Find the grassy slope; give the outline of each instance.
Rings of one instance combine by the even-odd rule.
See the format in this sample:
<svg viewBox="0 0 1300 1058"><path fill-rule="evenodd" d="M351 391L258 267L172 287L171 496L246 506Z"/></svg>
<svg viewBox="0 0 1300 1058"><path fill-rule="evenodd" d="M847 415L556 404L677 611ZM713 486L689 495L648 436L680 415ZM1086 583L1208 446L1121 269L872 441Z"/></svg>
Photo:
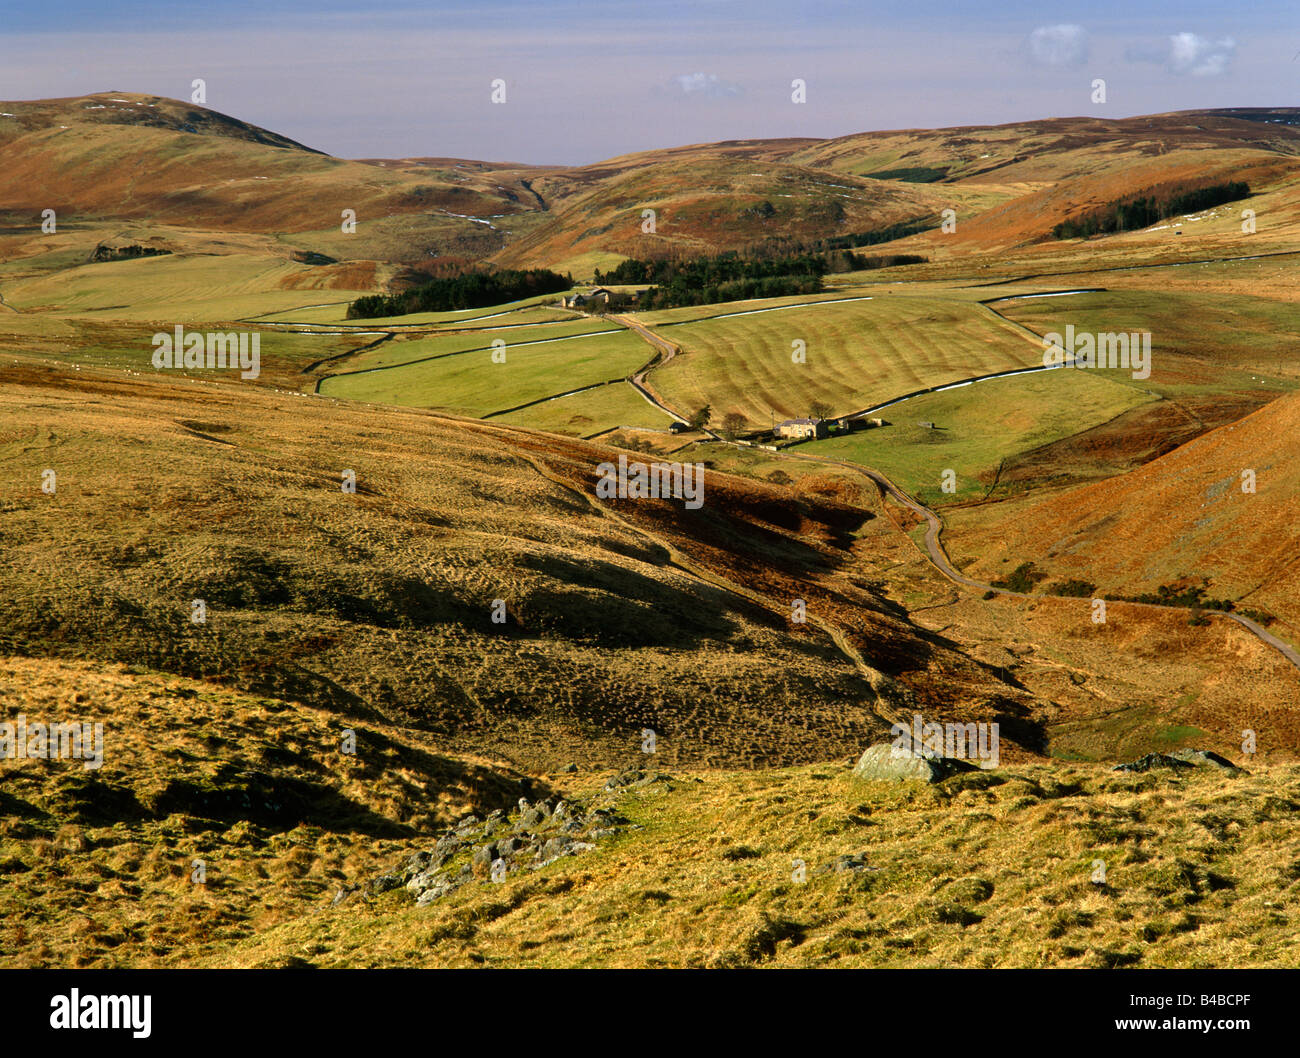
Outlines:
<svg viewBox="0 0 1300 1058"><path fill-rule="evenodd" d="M423 966L971 967L1294 966L1300 947L1291 924L1300 890L1295 868L1300 842L1289 820L1300 801L1300 774L1294 766L1270 768L1245 778L1118 776L1096 766L1023 766L934 789L858 783L842 764L755 773L714 772L603 799L639 828L594 851L497 885L481 881L425 909L413 909L402 892L304 917L197 960L205 965L282 964L293 955L320 965ZM813 874L845 854L863 854L870 871ZM1106 864L1106 886L1091 883L1097 859ZM807 882L793 881L794 860L806 863Z"/></svg>
<svg viewBox="0 0 1300 1058"><path fill-rule="evenodd" d="M1106 591L1133 595L1182 578L1211 577L1210 596L1238 599L1242 605L1262 608L1286 619L1278 634L1295 642L1300 626L1294 591L1298 482L1293 438L1300 397L1290 393L1238 423L1219 428L1149 464L1111 480L1015 505L1015 513L1001 511L992 525L987 511L975 511L955 522L956 550L978 556L981 569L1005 553L1032 558L1043 568L1069 575L1087 574ZM1257 493L1242 492L1242 472L1255 470Z"/></svg>
<svg viewBox="0 0 1300 1058"><path fill-rule="evenodd" d="M121 666L0 657L0 716L9 721L22 712L30 723L80 720L104 725L104 765L87 771L81 761L6 761L0 777L0 901L8 921L0 966L144 966L174 963L181 952L212 953L277 923L310 912L351 874L379 869L411 839L467 813L509 807L533 783L493 761L445 754L432 738L411 729L277 699L245 696L222 686ZM208 879L202 887L191 882L195 859L204 863ZM345 731L355 732L355 754L341 751Z"/></svg>
<svg viewBox="0 0 1300 1058"><path fill-rule="evenodd" d="M6 364L0 462L17 486L4 505L0 534L12 567L0 625L9 648L146 663L184 675L223 674L237 686L397 718L444 732L466 749L492 745L533 764L558 758L617 760L641 725L654 724L673 760L774 760L854 746L880 726L866 676L818 628L789 624L787 600L798 594L851 630L868 660L877 656L929 698L924 671L939 660L962 676L964 701L988 677L926 643L870 592L833 577L853 531L873 514L713 477L704 509L688 513L670 503L602 505L592 498L596 462L617 456L612 450L376 406L360 417L347 402L277 395L255 386L200 386ZM188 623L195 597L209 604L207 625ZM38 488L46 467L59 475L55 496ZM358 492L341 493L342 470L356 470ZM505 626L489 619L495 598L508 605ZM748 599L727 584L764 594Z"/></svg>

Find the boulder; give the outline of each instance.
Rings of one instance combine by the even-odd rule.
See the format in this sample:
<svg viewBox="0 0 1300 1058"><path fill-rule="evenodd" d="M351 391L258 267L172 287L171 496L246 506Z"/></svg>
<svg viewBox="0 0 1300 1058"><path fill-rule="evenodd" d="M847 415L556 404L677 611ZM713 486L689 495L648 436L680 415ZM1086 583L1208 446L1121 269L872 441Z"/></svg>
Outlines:
<svg viewBox="0 0 1300 1058"><path fill-rule="evenodd" d="M880 743L870 747L864 752L851 772L855 777L864 780L895 781L918 780L929 783L937 783L953 775L977 770L976 766L965 760L947 757L928 756L919 751L910 749L896 749L893 743Z"/></svg>

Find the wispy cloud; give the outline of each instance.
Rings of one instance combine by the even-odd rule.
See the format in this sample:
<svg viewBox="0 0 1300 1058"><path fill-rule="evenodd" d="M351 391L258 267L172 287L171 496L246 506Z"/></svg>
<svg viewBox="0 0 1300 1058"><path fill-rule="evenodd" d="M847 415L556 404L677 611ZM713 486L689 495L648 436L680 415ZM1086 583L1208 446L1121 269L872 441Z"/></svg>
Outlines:
<svg viewBox="0 0 1300 1058"><path fill-rule="evenodd" d="M1223 75L1228 71L1236 50L1236 41L1230 37L1212 40L1191 32L1182 32L1169 36L1166 42L1159 45L1138 44L1128 48L1125 54L1129 61L1163 64L1169 72L1179 76L1210 77Z"/></svg>
<svg viewBox="0 0 1300 1058"><path fill-rule="evenodd" d="M1217 76L1226 72L1236 50L1236 43L1230 36L1213 42L1188 31L1172 35L1169 62L1170 69L1177 74L1188 74L1194 76Z"/></svg>
<svg viewBox="0 0 1300 1058"><path fill-rule="evenodd" d="M724 80L715 74L695 73L679 75L673 80L682 95L711 98L725 98L739 96L744 91L739 84Z"/></svg>
<svg viewBox="0 0 1300 1058"><path fill-rule="evenodd" d="M1035 63L1050 66L1077 66L1085 62L1088 55L1088 35L1084 27L1074 24L1059 24L1037 28L1028 36L1028 52Z"/></svg>

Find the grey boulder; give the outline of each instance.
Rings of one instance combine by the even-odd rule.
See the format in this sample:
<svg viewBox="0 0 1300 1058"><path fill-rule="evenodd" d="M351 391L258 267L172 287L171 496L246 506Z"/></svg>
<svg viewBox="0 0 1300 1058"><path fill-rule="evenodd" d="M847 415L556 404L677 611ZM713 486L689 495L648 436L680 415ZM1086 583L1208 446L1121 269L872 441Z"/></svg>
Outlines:
<svg viewBox="0 0 1300 1058"><path fill-rule="evenodd" d="M870 747L864 752L852 771L853 776L862 780L895 781L917 780L928 783L938 783L956 774L977 770L974 764L959 758L928 756L912 749L897 748L891 743L880 743Z"/></svg>

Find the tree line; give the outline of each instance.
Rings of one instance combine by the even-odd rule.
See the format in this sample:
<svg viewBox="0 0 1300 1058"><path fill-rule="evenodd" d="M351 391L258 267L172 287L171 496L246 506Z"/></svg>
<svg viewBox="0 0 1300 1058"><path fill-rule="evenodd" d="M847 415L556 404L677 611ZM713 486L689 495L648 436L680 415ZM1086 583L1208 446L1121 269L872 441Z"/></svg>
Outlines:
<svg viewBox="0 0 1300 1058"><path fill-rule="evenodd" d="M1251 193L1248 184L1242 180L1195 187L1177 185L1152 193L1115 201L1059 223L1053 229L1053 235L1059 239L1075 238L1141 229L1174 216L1197 212L1247 197Z"/></svg>
<svg viewBox="0 0 1300 1058"><path fill-rule="evenodd" d="M349 305L346 318L357 319L399 316L419 312L430 312L487 307L538 295L566 291L574 285L572 277L544 269L487 271L473 271L451 276L435 278L409 290L388 295L364 295Z"/></svg>
<svg viewBox="0 0 1300 1058"><path fill-rule="evenodd" d="M597 284L654 284L639 294L637 307L646 310L710 304L731 301L821 292L828 263L824 257L812 254L767 258L744 257L734 252L715 256L687 258L673 257L652 260L629 258L607 272L594 272Z"/></svg>

